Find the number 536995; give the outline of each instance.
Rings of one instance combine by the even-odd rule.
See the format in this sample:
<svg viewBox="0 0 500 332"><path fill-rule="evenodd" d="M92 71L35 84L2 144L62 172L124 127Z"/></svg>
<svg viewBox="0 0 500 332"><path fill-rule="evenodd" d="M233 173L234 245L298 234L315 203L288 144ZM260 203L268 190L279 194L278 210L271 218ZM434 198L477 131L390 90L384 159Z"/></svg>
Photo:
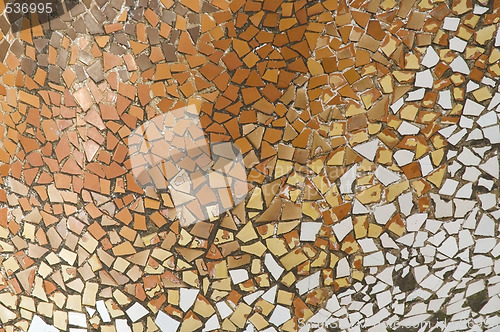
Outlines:
<svg viewBox="0 0 500 332"><path fill-rule="evenodd" d="M49 3L29 3L25 2L21 3L17 2L7 2L5 8L5 12L9 14L12 13L20 14L35 13L46 13L50 14L53 10L52 3L48 2Z"/></svg>

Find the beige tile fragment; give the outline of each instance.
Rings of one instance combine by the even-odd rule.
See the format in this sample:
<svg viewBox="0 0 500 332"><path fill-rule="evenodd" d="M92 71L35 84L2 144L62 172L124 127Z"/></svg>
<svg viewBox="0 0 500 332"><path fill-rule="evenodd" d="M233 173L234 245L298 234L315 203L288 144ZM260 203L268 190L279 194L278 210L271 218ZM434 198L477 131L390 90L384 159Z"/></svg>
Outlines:
<svg viewBox="0 0 500 332"><path fill-rule="evenodd" d="M249 222L237 233L236 237L244 243L246 243L257 238L257 234L251 223Z"/></svg>
<svg viewBox="0 0 500 332"><path fill-rule="evenodd" d="M241 246L241 250L244 252L246 252L254 255L258 257L261 257L264 253L266 251L266 247L262 242L258 241L250 245Z"/></svg>
<svg viewBox="0 0 500 332"><path fill-rule="evenodd" d="M377 184L366 189L357 194L356 193L356 198L363 204L367 204L379 202L381 198L381 194L383 187L381 184Z"/></svg>
<svg viewBox="0 0 500 332"><path fill-rule="evenodd" d="M0 319L3 324L4 324L17 318L17 314L15 312L0 304Z"/></svg>
<svg viewBox="0 0 500 332"><path fill-rule="evenodd" d="M37 306L36 312L39 313L39 314L49 318L52 318L54 314L54 305L53 303L45 302L39 302Z"/></svg>
<svg viewBox="0 0 500 332"><path fill-rule="evenodd" d="M242 302L240 302L233 313L229 318L234 325L235 325L239 328L243 328L248 318L250 313L252 310L252 308L246 304Z"/></svg>
<svg viewBox="0 0 500 332"><path fill-rule="evenodd" d="M284 268L288 271L292 269L294 267L299 265L307 260L307 256L303 253L303 251L299 249L295 249L282 257L280 261Z"/></svg>
<svg viewBox="0 0 500 332"><path fill-rule="evenodd" d="M84 289L82 300L83 305L94 306L95 306L97 294L99 289L99 284L90 282L87 282Z"/></svg>

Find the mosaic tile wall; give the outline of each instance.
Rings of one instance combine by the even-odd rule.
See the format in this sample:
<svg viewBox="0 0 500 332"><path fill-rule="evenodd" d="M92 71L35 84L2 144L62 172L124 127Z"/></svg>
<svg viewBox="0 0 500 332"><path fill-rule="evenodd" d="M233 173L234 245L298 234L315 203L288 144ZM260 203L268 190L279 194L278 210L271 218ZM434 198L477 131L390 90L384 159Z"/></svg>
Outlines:
<svg viewBox="0 0 500 332"><path fill-rule="evenodd" d="M0 16L0 138L0 331L344 331L500 331L499 161L500 131L500 0L327 0L323 1L245 0L82 0L55 7L54 13ZM1 13L13 3L0 1Z"/></svg>

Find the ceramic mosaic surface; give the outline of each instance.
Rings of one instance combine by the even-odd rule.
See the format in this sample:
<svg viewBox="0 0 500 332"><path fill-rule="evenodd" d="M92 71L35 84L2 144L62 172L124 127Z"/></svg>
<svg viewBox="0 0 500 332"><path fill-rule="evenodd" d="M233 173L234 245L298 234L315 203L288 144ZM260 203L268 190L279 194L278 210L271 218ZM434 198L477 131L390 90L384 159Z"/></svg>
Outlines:
<svg viewBox="0 0 500 332"><path fill-rule="evenodd" d="M500 168L500 0L121 0L45 1L1 0L0 5L0 221L0 331L119 331L500 331Z"/></svg>

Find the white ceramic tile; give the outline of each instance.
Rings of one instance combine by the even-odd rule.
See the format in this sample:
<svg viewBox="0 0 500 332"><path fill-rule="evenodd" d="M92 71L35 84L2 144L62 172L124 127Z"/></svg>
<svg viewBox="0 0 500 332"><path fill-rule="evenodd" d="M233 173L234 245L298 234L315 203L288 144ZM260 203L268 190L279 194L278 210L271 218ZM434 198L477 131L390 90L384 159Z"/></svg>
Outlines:
<svg viewBox="0 0 500 332"><path fill-rule="evenodd" d="M440 310L443 306L443 303L447 300L443 298L441 299L433 299L429 301L429 303L428 308L429 312L436 312ZM436 328L439 323L437 321Z"/></svg>
<svg viewBox="0 0 500 332"><path fill-rule="evenodd" d="M394 283L393 279L393 275L395 268L394 266L389 266L384 268L383 269L383 270L376 275L377 279L381 280L382 281L386 284L388 285L392 285Z"/></svg>
<svg viewBox="0 0 500 332"><path fill-rule="evenodd" d="M477 121L478 125L482 127L486 127L490 126L495 125L498 123L498 119L495 111L490 111L479 117L479 118Z"/></svg>
<svg viewBox="0 0 500 332"><path fill-rule="evenodd" d="M390 106L391 109L394 114L398 112L400 108L404 105L404 100L405 99L401 98L394 103Z"/></svg>
<svg viewBox="0 0 500 332"><path fill-rule="evenodd" d="M428 214L426 213L417 213L419 214L414 214L406 218L406 227L408 231L412 232L420 230L421 226L427 221Z"/></svg>
<svg viewBox="0 0 500 332"><path fill-rule="evenodd" d="M336 273L335 277L338 278L346 277L350 275L351 274L351 270L349 264L349 262L346 257L344 257L338 261L336 265Z"/></svg>
<svg viewBox="0 0 500 332"><path fill-rule="evenodd" d="M408 247L410 247L413 245L415 238L415 233L411 232L413 233L406 234L396 239L396 243L400 243Z"/></svg>
<svg viewBox="0 0 500 332"><path fill-rule="evenodd" d="M398 197L398 201L400 209L400 211L403 215L407 216L411 213L412 209L414 206L414 204L411 191L407 193L403 194Z"/></svg>
<svg viewBox="0 0 500 332"><path fill-rule="evenodd" d="M496 92L493 97L490 101L487 108L489 110L491 110L497 106L500 105L500 93Z"/></svg>
<svg viewBox="0 0 500 332"><path fill-rule="evenodd" d="M482 147L474 147L472 148L473 152L480 156L482 158L484 158L485 154L489 151L491 150L491 146L484 146Z"/></svg>
<svg viewBox="0 0 500 332"><path fill-rule="evenodd" d="M467 141L480 140L484 139L483 132L478 128L474 128L468 135L466 139Z"/></svg>
<svg viewBox="0 0 500 332"><path fill-rule="evenodd" d="M97 301L96 302L96 308L101 318L105 323L110 322L111 322L111 318L109 313L107 309L103 300L99 300Z"/></svg>
<svg viewBox="0 0 500 332"><path fill-rule="evenodd" d="M457 240L453 237L449 237L437 248L439 252L440 252L449 257L452 258L458 253L458 247Z"/></svg>
<svg viewBox="0 0 500 332"><path fill-rule="evenodd" d="M462 151L458 156L457 159L463 164L467 166L478 166L481 162L481 158L480 158L472 152L469 148L465 147Z"/></svg>
<svg viewBox="0 0 500 332"><path fill-rule="evenodd" d="M457 172L463 168L463 167L459 162L455 161L453 161L448 167L448 172L450 175L450 176L454 177Z"/></svg>
<svg viewBox="0 0 500 332"><path fill-rule="evenodd" d="M132 330L128 323L126 319L116 319L115 322L115 324L117 331L122 332L132 332Z"/></svg>
<svg viewBox="0 0 500 332"><path fill-rule="evenodd" d="M462 39L457 37L454 37L449 40L449 47L450 49L455 51L462 52L464 51L467 45L467 42Z"/></svg>
<svg viewBox="0 0 500 332"><path fill-rule="evenodd" d="M463 175L462 178L467 181L474 182L478 179L481 174L481 172L475 167L466 167Z"/></svg>
<svg viewBox="0 0 500 332"><path fill-rule="evenodd" d="M340 309L341 308L337 297L334 293L326 303L326 307L325 308L332 313L333 313Z"/></svg>
<svg viewBox="0 0 500 332"><path fill-rule="evenodd" d="M500 125L495 125L497 126L492 126L485 128L481 129L483 130L484 137L488 139L489 140L491 144L496 144L500 143Z"/></svg>
<svg viewBox="0 0 500 332"><path fill-rule="evenodd" d="M411 309L405 316L410 317L427 313L427 305L426 303L418 302L420 303L415 303Z"/></svg>
<svg viewBox="0 0 500 332"><path fill-rule="evenodd" d="M483 76L482 80L481 78L481 83L485 84L486 85L490 86L494 88L496 85L496 80L494 80L486 76Z"/></svg>
<svg viewBox="0 0 500 332"><path fill-rule="evenodd" d="M68 314L68 323L71 325L86 328L87 326L87 319L85 314L83 313L71 311L69 311Z"/></svg>
<svg viewBox="0 0 500 332"><path fill-rule="evenodd" d="M406 98L406 102L422 100L424 98L425 92L425 88L421 88L414 91L412 91L408 93L408 97Z"/></svg>
<svg viewBox="0 0 500 332"><path fill-rule="evenodd" d="M391 203L385 205L379 206L374 209L374 217L376 222L381 225L385 225L390 219L396 210L396 208L395 204Z"/></svg>
<svg viewBox="0 0 500 332"><path fill-rule="evenodd" d="M455 31L457 30L460 23L460 18L456 17L445 17L444 20L443 25L443 29L446 30L451 31Z"/></svg>
<svg viewBox="0 0 500 332"><path fill-rule="evenodd" d="M264 290L261 290L253 292L243 297L243 299L246 304L251 305L260 297L264 294Z"/></svg>
<svg viewBox="0 0 500 332"><path fill-rule="evenodd" d="M490 256L476 254L476 255L471 256L472 266L473 264L473 269L475 269L480 270L478 269L492 270L488 268L491 268L493 265L493 260Z"/></svg>
<svg viewBox="0 0 500 332"><path fill-rule="evenodd" d="M476 228L477 226L477 217L479 212L479 208L475 207L466 218L464 223L463 224L463 228L472 230Z"/></svg>
<svg viewBox="0 0 500 332"><path fill-rule="evenodd" d="M465 115L479 116L485 108L484 106L470 99L466 99L466 100L462 114Z"/></svg>
<svg viewBox="0 0 500 332"><path fill-rule="evenodd" d="M382 308L392 303L393 299L392 295L390 291L391 290L388 290L377 294L376 296L377 302L377 306L380 308Z"/></svg>
<svg viewBox="0 0 500 332"><path fill-rule="evenodd" d="M312 323L318 323L318 327L319 326L331 317L331 313L324 309L321 309L311 317L309 318L307 322L311 324Z"/></svg>
<svg viewBox="0 0 500 332"><path fill-rule="evenodd" d="M489 174L495 178L498 179L500 178L500 167L499 156L497 155L492 157L485 162L480 165L479 168L485 172Z"/></svg>
<svg viewBox="0 0 500 332"><path fill-rule="evenodd" d="M425 229L430 232L434 234L437 232L443 223L443 222L433 219L427 219L425 226Z"/></svg>
<svg viewBox="0 0 500 332"><path fill-rule="evenodd" d="M447 233L443 230L440 230L434 235L428 239L429 243L437 247L448 237Z"/></svg>
<svg viewBox="0 0 500 332"><path fill-rule="evenodd" d="M146 308L139 303L135 302L130 308L126 310L126 313L132 321L133 322L135 322L148 314L149 312Z"/></svg>
<svg viewBox="0 0 500 332"><path fill-rule="evenodd" d="M499 47L500 45L500 29L497 29L497 32L495 40L495 47Z"/></svg>
<svg viewBox="0 0 500 332"><path fill-rule="evenodd" d="M277 327L280 326L291 318L290 309L280 305L277 305L274 310L270 317L269 322Z"/></svg>
<svg viewBox="0 0 500 332"><path fill-rule="evenodd" d="M332 228L334 232L336 237L339 242L343 240L347 234L353 230L353 223L351 217L349 217L333 225Z"/></svg>
<svg viewBox="0 0 500 332"><path fill-rule="evenodd" d="M442 218L451 217L453 216L452 209L452 201L446 201L444 200L438 195L431 193L430 195L432 200L434 201L435 207L435 217L438 218Z"/></svg>
<svg viewBox="0 0 500 332"><path fill-rule="evenodd" d="M494 207L498 204L498 200L497 196L493 193L488 193L484 194L479 194L478 197L481 203L481 208L484 210L488 210Z"/></svg>
<svg viewBox="0 0 500 332"><path fill-rule="evenodd" d="M494 220L489 217L486 213L483 213L483 214L475 230L474 234L477 235L490 236L494 236L495 234L495 224Z"/></svg>
<svg viewBox="0 0 500 332"><path fill-rule="evenodd" d="M295 285L300 295L302 295L307 292L318 287L320 284L320 271L317 272L303 279L298 281Z"/></svg>
<svg viewBox="0 0 500 332"><path fill-rule="evenodd" d="M455 206L455 210L454 217L459 218L463 218L477 205L477 201L475 200L470 200L455 198L453 202Z"/></svg>
<svg viewBox="0 0 500 332"><path fill-rule="evenodd" d="M53 326L46 323L45 322L42 318L37 315L34 315L32 320L31 321L28 329L27 332L58 332L59 330Z"/></svg>
<svg viewBox="0 0 500 332"><path fill-rule="evenodd" d="M271 274L275 280L279 280L279 279L281 275L284 271L284 269L278 264L270 253L267 253L265 256L264 263L266 267Z"/></svg>
<svg viewBox="0 0 500 332"><path fill-rule="evenodd" d="M479 313L484 315L486 314L490 314L496 312L498 312L498 308L500 308L500 298L498 295L494 295L496 296L491 297L488 301L481 309L479 312Z"/></svg>
<svg viewBox="0 0 500 332"><path fill-rule="evenodd" d="M91 317L97 312L96 309L86 306L85 308L90 317Z"/></svg>
<svg viewBox="0 0 500 332"><path fill-rule="evenodd" d="M380 237L381 243L384 248L391 249L399 249L399 247L394 241L387 233L383 233Z"/></svg>
<svg viewBox="0 0 500 332"><path fill-rule="evenodd" d="M167 314L160 310L157 315L155 320L155 324L159 327L162 332L175 332L179 329L180 322L172 318L168 315Z"/></svg>
<svg viewBox="0 0 500 332"><path fill-rule="evenodd" d="M408 301L414 301L418 299L425 301L432 296L433 293L430 292L420 288L418 288L408 295L407 300Z"/></svg>
<svg viewBox="0 0 500 332"><path fill-rule="evenodd" d="M353 203L352 213L356 215L362 214L366 214L369 213L369 210L362 204L356 199L354 199L354 205Z"/></svg>
<svg viewBox="0 0 500 332"><path fill-rule="evenodd" d="M473 266L465 262L460 262L452 276L455 280L461 280L467 273L472 267Z"/></svg>
<svg viewBox="0 0 500 332"><path fill-rule="evenodd" d="M458 186L459 182L455 180L451 179L446 179L439 191L439 194L443 195L447 195L450 196L454 194Z"/></svg>
<svg viewBox="0 0 500 332"><path fill-rule="evenodd" d="M430 45L427 49L425 54L423 58L422 59L421 64L428 68L431 68L438 64L440 59L438 54Z"/></svg>
<svg viewBox="0 0 500 332"><path fill-rule="evenodd" d="M399 167L409 164L413 161L415 154L412 152L408 150L399 150L395 152L393 156L397 163Z"/></svg>
<svg viewBox="0 0 500 332"><path fill-rule="evenodd" d="M447 90L444 90L439 92L438 103L442 108L448 110L448 109L452 109L452 102L451 91Z"/></svg>
<svg viewBox="0 0 500 332"><path fill-rule="evenodd" d="M179 307L185 312L187 312L191 307L194 303L199 293L199 289L195 289L181 288L180 290Z"/></svg>
<svg viewBox="0 0 500 332"><path fill-rule="evenodd" d="M487 12L488 11L488 7L481 6L477 4L474 5L473 13L477 15L481 15Z"/></svg>
<svg viewBox="0 0 500 332"><path fill-rule="evenodd" d="M364 238L358 240L358 243L361 247L364 253L368 253L373 252L379 250L376 245L374 240L371 238Z"/></svg>
<svg viewBox="0 0 500 332"><path fill-rule="evenodd" d="M448 138L448 142L453 145L456 146L459 144L466 135L468 131L465 129L463 129L455 133ZM464 118L463 116L462 118Z"/></svg>
<svg viewBox="0 0 500 332"><path fill-rule="evenodd" d="M365 143L359 144L353 147L354 150L362 156L370 160L370 161L374 161L375 156L378 149L379 143L379 139L375 139Z"/></svg>
<svg viewBox="0 0 500 332"><path fill-rule="evenodd" d="M415 84L414 82L415 87L432 88L434 83L433 77L431 71L428 69L421 72L417 72L415 76Z"/></svg>
<svg viewBox="0 0 500 332"><path fill-rule="evenodd" d="M363 256L363 265L367 267L374 266L383 266L385 263L385 259L383 253L379 251L374 253L365 256L364 258Z"/></svg>
<svg viewBox="0 0 500 332"><path fill-rule="evenodd" d="M458 246L459 250L461 250L468 247L473 246L475 242L473 237L472 236L470 231L468 230L460 230L458 236Z"/></svg>
<svg viewBox="0 0 500 332"><path fill-rule="evenodd" d="M469 75L470 74L470 70L466 62L461 56L457 56L450 64L450 69L451 67L452 71L461 73L465 75Z"/></svg>
<svg viewBox="0 0 500 332"><path fill-rule="evenodd" d="M249 279L249 276L247 270L243 269L237 269L233 270L230 270L229 273L232 281L235 285L243 282Z"/></svg>
<svg viewBox="0 0 500 332"><path fill-rule="evenodd" d="M496 238L480 238L475 241L475 243L473 251L474 254L485 254L490 253L492 249L496 246L497 242L498 242Z"/></svg>
<svg viewBox="0 0 500 332"><path fill-rule="evenodd" d="M217 312L218 312L222 319L224 319L229 316L233 313L233 311L226 302L222 301L217 303L216 304Z"/></svg>
<svg viewBox="0 0 500 332"><path fill-rule="evenodd" d="M417 231L419 232L416 232L415 240L413 244L413 247L416 248L423 247L425 243L429 236L430 235L426 232L422 231Z"/></svg>
<svg viewBox="0 0 500 332"><path fill-rule="evenodd" d="M218 318L216 314L214 314L207 320L204 327L202 331L205 332L207 332L217 330L220 328L220 324Z"/></svg>
<svg viewBox="0 0 500 332"><path fill-rule="evenodd" d="M316 239L316 235L320 229L323 223L319 222L303 222L302 224L301 222L300 235L300 241L315 241Z"/></svg>
<svg viewBox="0 0 500 332"><path fill-rule="evenodd" d="M262 295L262 299L263 299L270 303L274 304L276 299L277 289L277 285L275 285L269 289Z"/></svg>
<svg viewBox="0 0 500 332"><path fill-rule="evenodd" d="M466 92L471 92L478 89L481 86L473 81L469 81L466 86Z"/></svg>
<svg viewBox="0 0 500 332"><path fill-rule="evenodd" d="M493 187L495 183L493 180L485 179L484 177L480 177L478 183L478 185L483 187L487 189L487 190L491 190Z"/></svg>
<svg viewBox="0 0 500 332"><path fill-rule="evenodd" d="M369 316L373 315L374 311L374 304L372 303L366 303L360 311L361 314L365 316Z"/></svg>
<svg viewBox="0 0 500 332"><path fill-rule="evenodd" d="M356 165L352 166L345 174L344 173L340 179L340 184L339 189L342 194L348 194L353 193L353 184L356 179L357 169Z"/></svg>
<svg viewBox="0 0 500 332"><path fill-rule="evenodd" d="M366 318L364 326L369 327L374 326L379 324L383 321L388 317L390 316L390 312L387 308L383 308L377 312L372 316ZM380 325L375 327L380 328Z"/></svg>
<svg viewBox="0 0 500 332"><path fill-rule="evenodd" d="M489 211L490 215L496 220L500 220L500 209L496 209L498 210Z"/></svg>
<svg viewBox="0 0 500 332"><path fill-rule="evenodd" d="M400 125L397 130L401 135L415 135L419 133L420 132L420 128L406 121L403 121Z"/></svg>
<svg viewBox="0 0 500 332"><path fill-rule="evenodd" d="M498 258L500 255L500 242L492 249L490 254L495 258ZM500 288L500 283L498 284L499 286Z"/></svg>
<svg viewBox="0 0 500 332"><path fill-rule="evenodd" d="M435 292L436 291L440 288L443 283L443 280L437 277L431 273L431 274L420 283L420 286L426 289L428 289Z"/></svg>
<svg viewBox="0 0 500 332"><path fill-rule="evenodd" d="M450 137L455 131L457 128L457 126L456 125L452 125L443 128L438 131L438 132L446 138Z"/></svg>

